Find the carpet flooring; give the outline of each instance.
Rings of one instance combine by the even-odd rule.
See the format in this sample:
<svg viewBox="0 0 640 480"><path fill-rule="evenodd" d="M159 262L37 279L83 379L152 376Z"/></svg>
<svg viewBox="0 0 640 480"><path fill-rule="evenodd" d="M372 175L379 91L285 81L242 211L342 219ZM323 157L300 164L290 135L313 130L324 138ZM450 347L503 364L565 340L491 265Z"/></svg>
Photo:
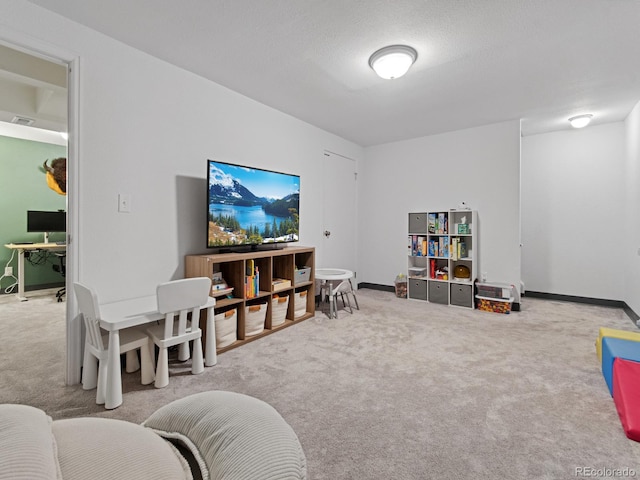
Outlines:
<svg viewBox="0 0 640 480"><path fill-rule="evenodd" d="M393 293L364 289L358 291L360 310L331 319L317 311L316 317L218 356L218 364L197 376L190 375L190 363L172 365L169 387L161 390L139 384L139 373L123 374L124 405L110 412L95 404L95 392L64 384L64 305L56 304L53 296L43 296L21 303L9 298L0 300L0 403L26 403L43 409L55 419L79 416L99 416L140 422L160 406L191 393L209 390L230 390L254 396L272 404L296 431L307 456L310 479L525 479L612 478L615 469L628 469L640 477L640 444L626 438L600 370L594 344L600 326L639 331L621 309L523 297L522 311L504 315L396 298Z"/></svg>

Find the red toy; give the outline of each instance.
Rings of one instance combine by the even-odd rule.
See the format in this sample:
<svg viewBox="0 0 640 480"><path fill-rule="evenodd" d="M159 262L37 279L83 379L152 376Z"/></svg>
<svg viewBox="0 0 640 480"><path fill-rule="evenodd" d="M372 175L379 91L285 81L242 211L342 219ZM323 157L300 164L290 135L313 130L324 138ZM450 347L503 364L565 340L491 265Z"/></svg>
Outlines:
<svg viewBox="0 0 640 480"><path fill-rule="evenodd" d="M630 439L640 442L640 363L617 357L614 359L613 370L613 397L620 420L626 435Z"/></svg>

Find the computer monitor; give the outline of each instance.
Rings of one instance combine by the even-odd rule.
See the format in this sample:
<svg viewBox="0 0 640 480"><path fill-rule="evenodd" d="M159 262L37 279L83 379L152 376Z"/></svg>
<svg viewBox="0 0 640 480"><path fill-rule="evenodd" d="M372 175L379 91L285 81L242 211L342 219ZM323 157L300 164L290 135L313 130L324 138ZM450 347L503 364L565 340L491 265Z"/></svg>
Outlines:
<svg viewBox="0 0 640 480"><path fill-rule="evenodd" d="M44 233L44 243L48 243L48 234L52 232L66 232L66 212L61 210L56 211L27 211L27 232L33 233L38 232Z"/></svg>

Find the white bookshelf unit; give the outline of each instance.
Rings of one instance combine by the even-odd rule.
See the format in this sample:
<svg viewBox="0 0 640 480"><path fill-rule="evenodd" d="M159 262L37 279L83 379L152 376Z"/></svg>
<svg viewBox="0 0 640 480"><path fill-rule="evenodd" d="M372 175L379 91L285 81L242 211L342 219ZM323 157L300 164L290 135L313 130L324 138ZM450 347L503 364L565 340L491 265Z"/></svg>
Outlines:
<svg viewBox="0 0 640 480"><path fill-rule="evenodd" d="M478 211L465 209L463 210L443 210L409 213L408 220L408 241L407 298L420 300L441 304L470 308L474 308L474 282L478 276L477 245Z"/></svg>

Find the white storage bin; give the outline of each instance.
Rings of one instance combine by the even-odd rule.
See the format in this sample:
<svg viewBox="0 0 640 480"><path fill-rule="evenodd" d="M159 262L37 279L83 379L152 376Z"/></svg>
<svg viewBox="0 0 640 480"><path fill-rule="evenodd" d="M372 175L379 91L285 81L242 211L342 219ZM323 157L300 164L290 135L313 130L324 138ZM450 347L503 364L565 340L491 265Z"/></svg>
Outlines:
<svg viewBox="0 0 640 480"><path fill-rule="evenodd" d="M302 283L307 282L310 280L310 276L311 268L306 266L305 267L295 270L294 275L294 285L298 285Z"/></svg>
<svg viewBox="0 0 640 480"><path fill-rule="evenodd" d="M302 291L294 293L294 318L298 318L305 315L307 311L307 290Z"/></svg>
<svg viewBox="0 0 640 480"><path fill-rule="evenodd" d="M506 283L484 282L478 282L476 285L477 291L477 295L484 298L508 301L513 295L514 286Z"/></svg>
<svg viewBox="0 0 640 480"><path fill-rule="evenodd" d="M266 308L267 304L256 304L254 305L246 306L245 319L245 336L252 336L261 333L264 329L266 314Z"/></svg>
<svg viewBox="0 0 640 480"><path fill-rule="evenodd" d="M215 328L216 344L217 348L222 348L234 343L237 339L237 310L234 309L215 315Z"/></svg>
<svg viewBox="0 0 640 480"><path fill-rule="evenodd" d="M272 308L271 323L272 327L282 325L285 321L288 307L289 297L288 295L286 296L274 296L272 299Z"/></svg>

